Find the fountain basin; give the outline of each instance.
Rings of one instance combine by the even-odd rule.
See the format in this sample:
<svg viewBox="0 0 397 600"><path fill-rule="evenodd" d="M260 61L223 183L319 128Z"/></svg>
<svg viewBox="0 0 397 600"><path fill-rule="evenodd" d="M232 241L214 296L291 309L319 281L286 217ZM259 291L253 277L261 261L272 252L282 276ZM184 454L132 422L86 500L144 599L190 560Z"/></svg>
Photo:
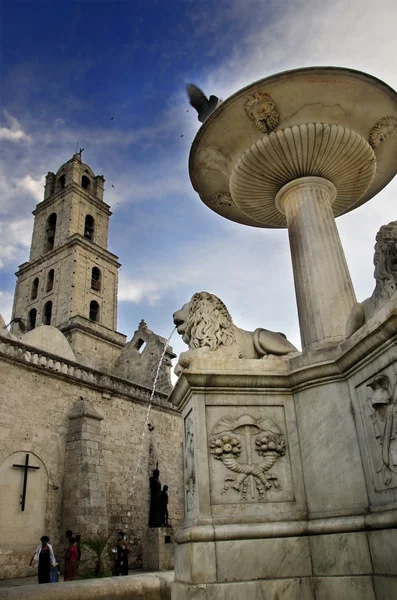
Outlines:
<svg viewBox="0 0 397 600"><path fill-rule="evenodd" d="M345 213L366 202L387 185L397 171L397 95L394 90L373 76L351 69L332 67L313 67L284 72L258 81L239 91L220 105L201 127L192 145L189 162L189 171L193 186L204 203L215 212L233 221L252 226L278 228L287 226L285 217L274 205L276 193L288 182L300 177L317 176L330 180L337 187L338 195L334 204L334 217ZM341 161L342 169L333 168L345 146L355 142L361 157L352 167L346 157ZM318 158L324 151L315 128L321 129L321 139L333 138L327 151L332 160L322 165ZM283 156L271 141L285 136L286 131L290 139L283 144L288 154L295 151L295 159ZM307 130L314 127L313 142L319 146L312 155L317 159L310 162L310 139ZM265 149L255 164L255 148L267 145L268 160L264 159ZM244 168L250 170L249 181L254 187L244 192ZM304 138L299 149L296 140L298 134ZM252 184L255 177L259 179L259 185ZM283 166L280 172L275 162ZM350 168L351 177L345 177Z"/></svg>

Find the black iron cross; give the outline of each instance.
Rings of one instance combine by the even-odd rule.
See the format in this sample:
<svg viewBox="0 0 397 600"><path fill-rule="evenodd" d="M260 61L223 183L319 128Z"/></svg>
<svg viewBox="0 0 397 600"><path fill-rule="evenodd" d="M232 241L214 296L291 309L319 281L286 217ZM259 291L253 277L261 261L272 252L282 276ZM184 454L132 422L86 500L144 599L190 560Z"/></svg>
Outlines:
<svg viewBox="0 0 397 600"><path fill-rule="evenodd" d="M37 470L41 467L33 466L29 465L29 454L26 454L25 463L24 465L14 464L11 466L24 469L24 473L23 488L20 504L21 504L21 511L24 511L25 507L26 495L27 482L28 472L29 469Z"/></svg>

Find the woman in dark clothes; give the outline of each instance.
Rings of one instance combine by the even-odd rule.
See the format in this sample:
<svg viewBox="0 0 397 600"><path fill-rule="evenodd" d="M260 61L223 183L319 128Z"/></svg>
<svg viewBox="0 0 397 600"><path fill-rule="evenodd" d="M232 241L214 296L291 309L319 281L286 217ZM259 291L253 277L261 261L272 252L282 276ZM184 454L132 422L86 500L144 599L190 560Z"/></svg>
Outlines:
<svg viewBox="0 0 397 600"><path fill-rule="evenodd" d="M114 574L117 575L128 575L128 571L129 567L128 562L128 555L130 551L128 543L125 539L124 532L120 531L118 534L117 547L117 555L115 563Z"/></svg>
<svg viewBox="0 0 397 600"><path fill-rule="evenodd" d="M42 544L38 546L35 553L32 557L30 563L30 567L34 559L38 565L38 583L41 584L50 583L50 569L51 565L55 564L55 559L52 547L49 543L49 536L42 536L41 539Z"/></svg>

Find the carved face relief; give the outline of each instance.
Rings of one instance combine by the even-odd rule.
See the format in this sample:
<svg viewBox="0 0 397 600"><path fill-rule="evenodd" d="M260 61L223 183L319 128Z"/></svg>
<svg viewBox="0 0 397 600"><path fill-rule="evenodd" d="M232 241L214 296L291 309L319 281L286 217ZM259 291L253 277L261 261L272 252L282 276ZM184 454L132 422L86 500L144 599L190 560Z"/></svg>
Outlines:
<svg viewBox="0 0 397 600"><path fill-rule="evenodd" d="M234 204L230 193L226 192L221 192L211 196L207 202L209 206L218 207L223 207L221 206L228 207L233 206Z"/></svg>
<svg viewBox="0 0 397 600"><path fill-rule="evenodd" d="M280 116L275 103L269 94L256 92L254 96L250 96L245 105L245 110L248 116L263 133L268 133L274 130L278 125L280 120Z"/></svg>
<svg viewBox="0 0 397 600"><path fill-rule="evenodd" d="M221 461L228 471L224 479L224 487L222 493L227 493L231 488L240 493L240 500L255 500L258 495L260 501L267 501L266 492L272 488L280 490L281 486L277 476L269 472L278 459L285 454L286 450L285 438L277 424L269 418L262 418L256 419L247 414L235 419L225 418L220 420L213 428L209 446L210 452L216 460ZM238 460L244 451L245 461Z"/></svg>
<svg viewBox="0 0 397 600"><path fill-rule="evenodd" d="M389 138L395 136L397 129L397 119L394 117L384 117L377 122L371 130L368 141L372 148L376 148L379 146Z"/></svg>
<svg viewBox="0 0 397 600"><path fill-rule="evenodd" d="M173 318L174 323L177 327L178 334L183 335L185 333L189 315L190 306L190 302L183 305L181 309L180 309L174 313Z"/></svg>

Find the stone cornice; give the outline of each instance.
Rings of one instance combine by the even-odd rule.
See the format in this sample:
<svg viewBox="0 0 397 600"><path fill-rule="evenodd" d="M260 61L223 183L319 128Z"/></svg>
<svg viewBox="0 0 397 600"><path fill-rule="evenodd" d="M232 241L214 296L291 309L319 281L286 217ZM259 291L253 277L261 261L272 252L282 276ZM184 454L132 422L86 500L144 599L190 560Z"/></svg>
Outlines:
<svg viewBox="0 0 397 600"><path fill-rule="evenodd" d="M93 242L88 240L78 233L76 233L71 236L61 245L34 261L30 261L19 265L19 270L14 274L18 277L30 270L34 269L51 259L57 260L58 256L63 250L72 248L77 245L82 246L91 253L95 252L97 254L104 260L118 268L122 265L118 261L118 257L109 251L104 249Z"/></svg>
<svg viewBox="0 0 397 600"><path fill-rule="evenodd" d="M307 520L259 523L230 524L220 525L201 525L179 530L174 537L175 543L179 544L195 542L213 542L233 540L292 537L306 535L319 535L382 529L397 526L397 509L377 513Z"/></svg>
<svg viewBox="0 0 397 600"><path fill-rule="evenodd" d="M32 213L35 216L50 205L55 202L59 200L64 200L67 194L71 192L75 192L84 199L88 199L95 207L103 212L108 216L111 216L110 206L102 200L97 199L97 198L85 190L82 189L80 185L74 182L71 182L64 188L60 190L48 198L40 202Z"/></svg>
<svg viewBox="0 0 397 600"><path fill-rule="evenodd" d="M114 344L120 347L124 347L127 336L118 332L107 328L84 317L78 315L73 317L65 323L58 326L58 327L63 333L76 331L81 331L92 336L97 337Z"/></svg>
<svg viewBox="0 0 397 600"><path fill-rule="evenodd" d="M88 401L81 397L80 398L68 416L69 420L74 420L82 418L89 418L100 421L105 418L97 412L89 403Z"/></svg>
<svg viewBox="0 0 397 600"><path fill-rule="evenodd" d="M4 360L18 363L22 366L38 371L45 371L47 375L67 380L72 384L79 386L83 385L95 389L103 394L108 394L108 397L114 396L122 396L131 401L147 406L151 395L151 389L141 385L132 383L124 379L95 370L75 362L69 361L47 352L42 351L7 337L0 336L0 357ZM168 401L167 394L155 391L153 398L153 407L173 413L178 412Z"/></svg>

